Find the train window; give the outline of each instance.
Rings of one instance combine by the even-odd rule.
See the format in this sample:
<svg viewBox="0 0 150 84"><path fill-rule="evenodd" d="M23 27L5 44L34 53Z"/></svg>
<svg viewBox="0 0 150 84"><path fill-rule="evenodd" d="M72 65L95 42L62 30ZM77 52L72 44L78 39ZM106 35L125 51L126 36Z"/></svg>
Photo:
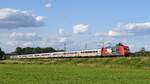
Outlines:
<svg viewBox="0 0 150 84"><path fill-rule="evenodd" d="M42 54L42 56L46 56L50 54Z"/></svg>
<svg viewBox="0 0 150 84"><path fill-rule="evenodd" d="M61 55L65 53L60 52L62 53L53 53L53 55Z"/></svg>
<svg viewBox="0 0 150 84"><path fill-rule="evenodd" d="M77 54L79 52L66 52L63 54Z"/></svg>
<svg viewBox="0 0 150 84"><path fill-rule="evenodd" d="M97 53L99 51L83 51L80 53Z"/></svg>

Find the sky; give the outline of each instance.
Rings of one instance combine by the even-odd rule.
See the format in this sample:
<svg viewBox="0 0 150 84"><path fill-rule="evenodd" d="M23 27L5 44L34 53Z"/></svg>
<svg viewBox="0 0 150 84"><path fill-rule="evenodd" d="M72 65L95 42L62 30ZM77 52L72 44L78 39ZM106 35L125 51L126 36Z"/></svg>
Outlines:
<svg viewBox="0 0 150 84"><path fill-rule="evenodd" d="M150 0L1 0L0 3L0 47L6 52L13 52L16 47L53 47L57 49L64 49L64 43L66 43L67 50L80 50L85 48L90 49L101 48L103 41L106 46L111 45L113 46L119 42L121 42L130 47L131 51L137 51L143 47L150 51L150 42L149 44L150 38L150 10L149 12L150 6Z"/></svg>

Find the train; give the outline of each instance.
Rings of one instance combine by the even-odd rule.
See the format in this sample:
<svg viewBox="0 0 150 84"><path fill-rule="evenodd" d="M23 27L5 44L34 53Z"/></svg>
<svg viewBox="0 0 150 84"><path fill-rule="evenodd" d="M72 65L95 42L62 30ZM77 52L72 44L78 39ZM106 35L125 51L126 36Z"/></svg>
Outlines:
<svg viewBox="0 0 150 84"><path fill-rule="evenodd" d="M23 59L38 58L62 58L77 57L106 57L117 56L115 57L120 56L125 56L123 57L129 56L130 52L129 46L124 45L120 44L122 45L118 45L114 47L103 47L99 49L91 49L87 50L71 51L65 51L59 52L45 53L35 54L19 55L10 56L10 59Z"/></svg>

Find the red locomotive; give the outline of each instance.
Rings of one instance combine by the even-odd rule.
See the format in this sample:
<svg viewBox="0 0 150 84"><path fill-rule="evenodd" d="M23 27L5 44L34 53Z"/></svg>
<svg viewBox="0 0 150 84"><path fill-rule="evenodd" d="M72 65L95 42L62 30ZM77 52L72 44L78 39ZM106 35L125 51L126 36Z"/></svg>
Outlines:
<svg viewBox="0 0 150 84"><path fill-rule="evenodd" d="M101 51L101 56L113 56L111 55L118 56L116 55L123 56L129 56L130 52L130 51L129 47L124 45L120 43L118 45L114 47L110 47L102 48Z"/></svg>

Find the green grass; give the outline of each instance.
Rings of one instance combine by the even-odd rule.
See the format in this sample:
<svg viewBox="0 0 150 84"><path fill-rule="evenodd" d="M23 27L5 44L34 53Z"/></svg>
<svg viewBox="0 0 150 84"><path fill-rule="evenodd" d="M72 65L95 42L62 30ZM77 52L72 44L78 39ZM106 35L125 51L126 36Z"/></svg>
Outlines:
<svg viewBox="0 0 150 84"><path fill-rule="evenodd" d="M1 61L0 68L0 84L150 84L150 71L148 58L115 58L117 59L111 58L97 58L99 59L94 58L92 59L68 59L46 60L20 60L22 61L16 60L9 60Z"/></svg>

